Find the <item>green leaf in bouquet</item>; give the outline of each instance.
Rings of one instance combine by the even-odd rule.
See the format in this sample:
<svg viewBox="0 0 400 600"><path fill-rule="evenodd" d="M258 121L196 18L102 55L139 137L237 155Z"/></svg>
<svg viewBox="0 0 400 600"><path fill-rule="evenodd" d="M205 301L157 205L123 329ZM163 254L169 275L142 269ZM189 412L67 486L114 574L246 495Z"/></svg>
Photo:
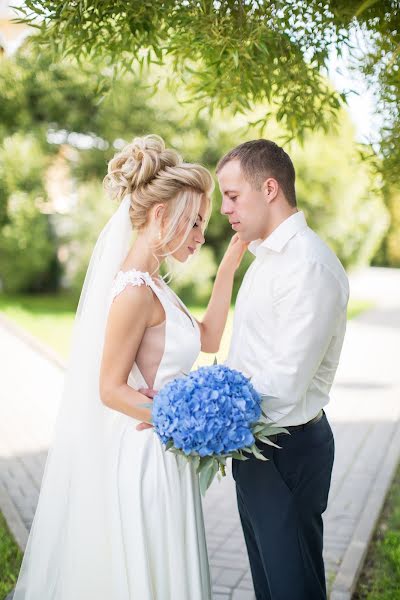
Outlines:
<svg viewBox="0 0 400 600"><path fill-rule="evenodd" d="M263 423L260 423L258 424L252 428L252 432L254 436L255 435L259 433L264 432L267 426Z"/></svg>
<svg viewBox="0 0 400 600"><path fill-rule="evenodd" d="M217 460L210 456L212 462L202 463L205 465L202 467L200 467L199 484L201 493L204 497L207 490L210 486L215 476L219 469L219 465Z"/></svg>
<svg viewBox="0 0 400 600"><path fill-rule="evenodd" d="M199 479L199 485L202 496L205 496L205 494L207 490L211 483L213 476L213 470L212 463L200 470Z"/></svg>
<svg viewBox="0 0 400 600"><path fill-rule="evenodd" d="M268 460L259 450L256 445L257 444L253 444L251 448L251 451L256 458L260 460L266 461Z"/></svg>
<svg viewBox="0 0 400 600"><path fill-rule="evenodd" d="M290 433L286 428L282 427L275 426L271 426L270 433L272 435L283 433L290 435Z"/></svg>
<svg viewBox="0 0 400 600"><path fill-rule="evenodd" d="M208 465L212 463L213 459L213 457L211 456L206 456L204 457L200 457L199 465L197 469L197 473L200 473L203 469L207 468Z"/></svg>
<svg viewBox="0 0 400 600"><path fill-rule="evenodd" d="M281 446L280 446L273 442L268 438L263 436L257 436L257 439L266 444L272 446L276 448L281 449Z"/></svg>
<svg viewBox="0 0 400 600"><path fill-rule="evenodd" d="M218 363L216 355L214 358L213 365L217 365Z"/></svg>
<svg viewBox="0 0 400 600"><path fill-rule="evenodd" d="M169 450L173 447L174 443L172 439L169 439L165 446L166 451L167 450Z"/></svg>
<svg viewBox="0 0 400 600"><path fill-rule="evenodd" d="M212 464L213 476L213 478L218 471L219 469L219 462L217 458L215 457Z"/></svg>
<svg viewBox="0 0 400 600"><path fill-rule="evenodd" d="M214 456L212 455L206 455L208 456L201 457L201 462L206 466L211 465L214 459Z"/></svg>
<svg viewBox="0 0 400 600"><path fill-rule="evenodd" d="M184 452L180 449L173 446L169 448L169 451L175 454L180 455L186 456Z"/></svg>
<svg viewBox="0 0 400 600"><path fill-rule="evenodd" d="M262 429L258 431L263 435L267 436L271 435L276 435L282 433L286 433L290 435L290 433L287 429L269 423L263 425ZM254 429L253 432L254 434Z"/></svg>
<svg viewBox="0 0 400 600"><path fill-rule="evenodd" d="M236 451L231 453L231 457L237 460L245 461L250 459L249 458L249 457L244 456L241 452L236 452Z"/></svg>

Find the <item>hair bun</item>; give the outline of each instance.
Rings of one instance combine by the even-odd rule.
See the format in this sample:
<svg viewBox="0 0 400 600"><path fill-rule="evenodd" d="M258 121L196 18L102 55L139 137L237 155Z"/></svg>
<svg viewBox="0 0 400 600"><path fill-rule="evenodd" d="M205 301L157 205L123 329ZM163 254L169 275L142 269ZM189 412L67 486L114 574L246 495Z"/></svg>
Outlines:
<svg viewBox="0 0 400 600"><path fill-rule="evenodd" d="M151 134L146 136L134 138L131 143L126 145L122 150L111 159L108 165L108 173L105 178L105 183L114 197L121 199L125 194L130 193L143 186L149 183L162 171L169 167L173 167L181 163L182 159L176 151L165 148L165 144L163 140L160 136Z"/></svg>
<svg viewBox="0 0 400 600"><path fill-rule="evenodd" d="M143 149L136 147L134 149L134 158L136 161L140 161L143 159L144 155Z"/></svg>

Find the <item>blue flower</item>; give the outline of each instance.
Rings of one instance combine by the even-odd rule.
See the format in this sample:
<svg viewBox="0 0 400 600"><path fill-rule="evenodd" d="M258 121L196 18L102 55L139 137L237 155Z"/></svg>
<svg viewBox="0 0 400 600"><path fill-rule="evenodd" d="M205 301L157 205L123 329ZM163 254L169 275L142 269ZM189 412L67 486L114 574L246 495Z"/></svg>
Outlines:
<svg viewBox="0 0 400 600"><path fill-rule="evenodd" d="M176 379L167 384L154 398L152 416L155 430L163 443L171 441L175 447L181 450L187 455L205 456L226 454L254 444L252 425L257 422L261 414L261 399L248 379L241 373L223 365L214 365L207 367L202 367L183 378Z"/></svg>

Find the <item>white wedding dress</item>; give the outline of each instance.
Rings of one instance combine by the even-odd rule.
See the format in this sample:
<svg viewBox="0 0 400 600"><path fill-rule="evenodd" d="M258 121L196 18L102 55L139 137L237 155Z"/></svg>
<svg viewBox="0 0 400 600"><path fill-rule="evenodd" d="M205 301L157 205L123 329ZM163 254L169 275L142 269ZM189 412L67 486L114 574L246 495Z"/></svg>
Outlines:
<svg viewBox="0 0 400 600"><path fill-rule="evenodd" d="M159 299L165 311L165 323L146 329L128 380L132 388L152 387L159 390L169 381L190 371L200 351L200 334L198 325L178 298L162 280L155 282L148 274L132 270L126 272L118 271L132 244L132 229L130 217L131 197L127 194L100 234L90 260L75 319L70 354L52 442L46 462L39 499L14 594L14 600L211 600L211 588L201 502L197 477L192 466L185 459L165 450L153 428L137 432L135 419L107 407L100 401L99 384L104 338L109 308L117 295L123 293L127 286L148 285Z"/></svg>
<svg viewBox="0 0 400 600"><path fill-rule="evenodd" d="M201 501L197 476L194 469L185 459L165 450L153 429L136 431L137 421L114 410L111 440L109 472L115 480L110 480L110 520L108 524L112 556L113 596L96 596L96 600L208 600L212 597ZM111 300L131 285L145 285L150 286L165 310L165 322L157 327L147 329L136 360L127 383L135 389L150 387L158 391L169 381L190 371L200 351L200 334L198 325L181 301L162 280L156 284L148 274L132 270L118 273L114 281ZM156 356L158 365L153 365Z"/></svg>

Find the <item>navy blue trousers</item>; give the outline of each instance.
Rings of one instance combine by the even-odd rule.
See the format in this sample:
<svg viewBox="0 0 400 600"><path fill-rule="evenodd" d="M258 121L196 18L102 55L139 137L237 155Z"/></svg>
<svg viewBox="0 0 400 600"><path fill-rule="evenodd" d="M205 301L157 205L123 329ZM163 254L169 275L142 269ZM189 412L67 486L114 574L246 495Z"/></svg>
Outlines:
<svg viewBox="0 0 400 600"><path fill-rule="evenodd" d="M232 470L236 485L238 507L250 562L253 582L257 600L326 600L325 570L322 556L323 546L323 529L322 514L326 509L334 457L334 437L325 413L321 420L301 430L276 436L280 450L260 443L266 462L252 457L247 461L232 460Z"/></svg>

